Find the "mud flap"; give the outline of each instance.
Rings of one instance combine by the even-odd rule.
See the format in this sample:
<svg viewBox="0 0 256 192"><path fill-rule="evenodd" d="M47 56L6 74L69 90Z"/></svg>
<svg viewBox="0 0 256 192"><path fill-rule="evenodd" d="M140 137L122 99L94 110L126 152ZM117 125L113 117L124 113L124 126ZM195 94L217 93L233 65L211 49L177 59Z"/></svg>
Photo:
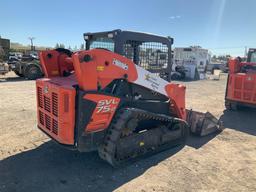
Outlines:
<svg viewBox="0 0 256 192"><path fill-rule="evenodd" d="M189 126L191 133L192 133L199 136L205 136L218 131L222 131L224 129L223 124L223 123L210 113L208 112L204 113L191 110L187 110L187 122Z"/></svg>

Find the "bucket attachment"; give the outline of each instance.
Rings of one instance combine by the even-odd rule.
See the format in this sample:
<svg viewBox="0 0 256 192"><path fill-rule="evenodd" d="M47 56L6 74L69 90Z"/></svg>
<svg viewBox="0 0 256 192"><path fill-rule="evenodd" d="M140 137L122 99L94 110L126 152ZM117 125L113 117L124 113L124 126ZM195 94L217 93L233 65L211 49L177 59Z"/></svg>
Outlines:
<svg viewBox="0 0 256 192"><path fill-rule="evenodd" d="M217 131L222 131L224 128L222 122L210 113L208 112L204 113L191 110L187 110L187 122L189 126L191 132L196 135L200 136L204 136L208 135Z"/></svg>

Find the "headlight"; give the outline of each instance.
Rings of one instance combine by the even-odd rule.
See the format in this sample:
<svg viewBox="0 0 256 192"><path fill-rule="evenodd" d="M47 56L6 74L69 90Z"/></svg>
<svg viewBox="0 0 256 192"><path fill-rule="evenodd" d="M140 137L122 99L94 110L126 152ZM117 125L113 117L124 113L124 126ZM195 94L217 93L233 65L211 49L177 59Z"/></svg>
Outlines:
<svg viewBox="0 0 256 192"><path fill-rule="evenodd" d="M88 40L89 38L88 34L87 36L86 34L84 37L85 40Z"/></svg>
<svg viewBox="0 0 256 192"><path fill-rule="evenodd" d="M108 38L113 38L114 37L113 33L108 33Z"/></svg>

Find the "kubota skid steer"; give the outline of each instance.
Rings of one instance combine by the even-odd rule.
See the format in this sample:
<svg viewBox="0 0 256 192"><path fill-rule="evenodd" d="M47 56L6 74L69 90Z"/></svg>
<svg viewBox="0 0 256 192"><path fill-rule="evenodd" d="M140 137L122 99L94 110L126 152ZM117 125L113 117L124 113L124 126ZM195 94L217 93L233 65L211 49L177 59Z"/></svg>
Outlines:
<svg viewBox="0 0 256 192"><path fill-rule="evenodd" d="M116 30L109 32L90 34L85 34L86 50L73 53L68 50L60 49L41 52L40 59L46 78L36 80L38 111L38 127L57 142L73 149L84 152L98 150L100 157L114 166L145 154L154 152L184 143L189 133L189 127L186 121L187 113L185 107L185 86L169 82L159 77L169 78L171 59L171 50L172 39L148 34ZM189 112L190 120L194 121L193 114L200 122L201 130L207 121L202 121L202 115ZM198 131L198 121L193 124L193 130Z"/></svg>
<svg viewBox="0 0 256 192"><path fill-rule="evenodd" d="M248 52L247 61L245 62L241 62L239 58L234 58L229 60L229 72L226 90L225 103L226 109L231 110L235 110L239 109L240 106L245 106L253 108L256 108L256 49L254 48L250 48Z"/></svg>

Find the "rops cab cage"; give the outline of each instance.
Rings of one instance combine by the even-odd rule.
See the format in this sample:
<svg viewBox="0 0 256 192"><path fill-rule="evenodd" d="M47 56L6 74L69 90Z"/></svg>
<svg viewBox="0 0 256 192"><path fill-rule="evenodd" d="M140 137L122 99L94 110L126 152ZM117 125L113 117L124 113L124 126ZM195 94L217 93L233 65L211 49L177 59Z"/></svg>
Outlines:
<svg viewBox="0 0 256 192"><path fill-rule="evenodd" d="M92 33L84 33L84 38L86 42L86 50L98 48L106 49L124 56L132 60L136 64L140 66L149 71L158 75L165 80L170 81L172 60L171 53L171 47L173 43L173 38L169 37L164 37L156 35L146 33L127 31L123 31L118 29L118 30L109 31Z"/></svg>

